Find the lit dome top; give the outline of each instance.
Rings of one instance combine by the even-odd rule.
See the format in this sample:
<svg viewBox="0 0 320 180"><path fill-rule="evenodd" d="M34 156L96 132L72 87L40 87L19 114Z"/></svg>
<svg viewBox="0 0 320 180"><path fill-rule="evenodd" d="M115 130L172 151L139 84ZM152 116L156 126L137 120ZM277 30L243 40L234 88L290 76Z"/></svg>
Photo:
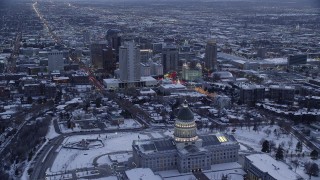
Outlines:
<svg viewBox="0 0 320 180"><path fill-rule="evenodd" d="M180 109L178 113L177 119L183 121L192 121L194 120L194 116L192 111L190 110L186 101L185 101L180 108Z"/></svg>

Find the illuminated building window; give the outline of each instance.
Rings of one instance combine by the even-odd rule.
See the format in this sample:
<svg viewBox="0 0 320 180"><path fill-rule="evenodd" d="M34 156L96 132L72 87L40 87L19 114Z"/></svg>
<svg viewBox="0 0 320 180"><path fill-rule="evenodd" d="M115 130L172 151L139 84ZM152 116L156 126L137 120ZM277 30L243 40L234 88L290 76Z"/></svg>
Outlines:
<svg viewBox="0 0 320 180"><path fill-rule="evenodd" d="M221 142L227 142L227 141L226 137L222 136L219 136L217 137L219 141L219 142L223 143Z"/></svg>

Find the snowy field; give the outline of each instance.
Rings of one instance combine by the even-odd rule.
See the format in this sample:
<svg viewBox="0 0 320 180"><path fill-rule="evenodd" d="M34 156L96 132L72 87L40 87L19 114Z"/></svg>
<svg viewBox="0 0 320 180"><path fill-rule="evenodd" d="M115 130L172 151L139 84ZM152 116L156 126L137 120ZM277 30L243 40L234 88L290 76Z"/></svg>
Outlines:
<svg viewBox="0 0 320 180"><path fill-rule="evenodd" d="M163 137L159 133L147 132L142 132L140 133L118 133L90 135L82 135L72 136L65 139L63 143L64 144L79 142L83 139L98 139L102 141L105 147L95 149L85 150L79 150L62 148L62 147L57 150L59 152L50 170L51 173L59 172L69 170L73 170L78 168L93 167L93 164L95 157L99 165L107 164L111 164L108 155L110 153L122 151L132 151L132 144L133 140L141 139L149 139L153 137L153 133L157 137Z"/></svg>
<svg viewBox="0 0 320 180"><path fill-rule="evenodd" d="M107 124L109 123L104 123L106 127L105 130L112 129L129 129L138 128L142 127L141 124L133 119L125 119L123 124L118 125L120 126L113 125Z"/></svg>
<svg viewBox="0 0 320 180"><path fill-rule="evenodd" d="M304 156L296 156L295 153L296 145L298 141L295 136L289 134L285 134L281 133L280 127L276 125L271 126L266 126L257 130L258 131L253 131L253 126L249 129L245 127L241 128L237 128L235 134L234 132L234 136L240 144L240 153L248 153L256 151L257 152L261 152L262 147L261 140L266 140L274 142L276 149L280 144L286 153L285 152L284 160L289 166L294 167L292 163L293 160L299 160L299 165L295 171L295 167L293 170L294 171L305 179L309 179L309 177L304 171L304 162L314 162L320 165L320 160L312 160L309 156L311 150L304 145L303 144L303 149L301 155L303 152ZM320 180L320 177L312 177L311 180ZM274 150L270 155L274 157L275 154ZM291 152L294 155L291 158Z"/></svg>
<svg viewBox="0 0 320 180"><path fill-rule="evenodd" d="M234 132L234 137L237 139L240 144L241 148L241 150L248 150L248 147L251 147L255 151L261 152L262 147L262 143L260 143L264 140L273 141L275 145L276 149L280 144L284 150L289 152L289 154L292 153L290 152L295 153L296 145L298 141L293 135L289 134L283 134L279 126L275 125L271 126L266 126L262 128L258 128L258 130L254 131L252 127L249 129L245 127L241 128L237 128L235 134ZM310 150L305 146L303 146L303 153L308 154L310 153Z"/></svg>

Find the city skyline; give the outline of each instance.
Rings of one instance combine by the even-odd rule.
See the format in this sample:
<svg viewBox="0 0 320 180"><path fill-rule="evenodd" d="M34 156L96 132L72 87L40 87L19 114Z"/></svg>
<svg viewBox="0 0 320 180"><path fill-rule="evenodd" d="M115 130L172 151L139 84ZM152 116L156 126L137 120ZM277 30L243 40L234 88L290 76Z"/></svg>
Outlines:
<svg viewBox="0 0 320 180"><path fill-rule="evenodd" d="M320 11L319 1L305 0L264 1L259 0L121 0L2 0L0 7L0 180L35 180L52 179L71 180L86 179L109 180L257 180L318 180L320 159Z"/></svg>

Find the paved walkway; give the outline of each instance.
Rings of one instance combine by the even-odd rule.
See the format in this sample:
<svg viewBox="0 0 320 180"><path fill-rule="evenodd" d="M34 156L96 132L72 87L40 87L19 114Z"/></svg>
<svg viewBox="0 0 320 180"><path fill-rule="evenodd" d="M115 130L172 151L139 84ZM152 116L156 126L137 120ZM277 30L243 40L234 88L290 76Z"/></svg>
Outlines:
<svg viewBox="0 0 320 180"><path fill-rule="evenodd" d="M193 174L196 178L198 180L211 180L202 172L193 172Z"/></svg>

